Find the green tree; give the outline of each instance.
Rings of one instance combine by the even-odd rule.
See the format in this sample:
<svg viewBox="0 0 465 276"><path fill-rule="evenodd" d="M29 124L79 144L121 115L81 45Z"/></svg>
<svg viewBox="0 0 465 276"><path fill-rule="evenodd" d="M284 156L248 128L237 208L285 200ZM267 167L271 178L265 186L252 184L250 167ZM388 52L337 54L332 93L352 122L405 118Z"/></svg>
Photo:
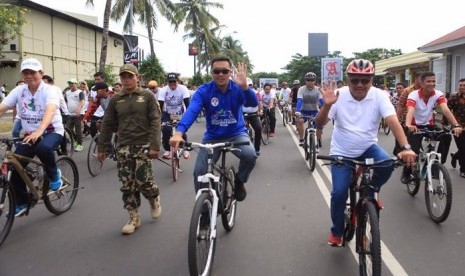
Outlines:
<svg viewBox="0 0 465 276"><path fill-rule="evenodd" d="M155 55L153 40L153 30L156 30L158 26L158 15L156 9L158 10L159 14L163 16L171 23L175 26L176 22L174 15L175 5L169 0L116 0L116 1L111 13L111 18L118 22L126 15L124 21L123 30L126 32L133 33L132 32L136 15L139 23L146 26L150 47L150 55Z"/></svg>
<svg viewBox="0 0 465 276"><path fill-rule="evenodd" d="M304 56L298 53L293 55L290 63L286 65L283 69L287 71L286 77L286 81L297 80L303 81L304 75L308 72L314 72L317 76L321 76L321 58Z"/></svg>
<svg viewBox="0 0 465 276"><path fill-rule="evenodd" d="M180 0L180 2L175 4L177 13L176 14L177 23L175 27L176 32L181 23L184 23L184 30L187 34L182 39L193 38L193 43L199 50L199 54L198 73L203 66L208 70L208 61L215 55L219 53L220 43L218 39L215 35L215 31L219 30L220 23L218 19L208 12L210 8L223 8L222 3L210 2L203 0Z"/></svg>
<svg viewBox="0 0 465 276"><path fill-rule="evenodd" d="M140 63L139 67L139 71L145 81L156 80L159 84L164 83L166 79L166 75L165 72L156 55L149 55L145 60Z"/></svg>
<svg viewBox="0 0 465 276"><path fill-rule="evenodd" d="M0 6L0 57L3 57L2 52L3 46L7 45L13 38L21 34L21 28L26 22L24 15L28 10L24 8L22 8L15 6L10 5L6 6Z"/></svg>
<svg viewBox="0 0 465 276"><path fill-rule="evenodd" d="M106 1L103 18L103 31L101 47L100 56L99 67L98 71L104 71L106 62L107 54L108 43L109 29L110 14L112 2L111 0L106 0ZM94 5L93 0L87 0L85 5Z"/></svg>
<svg viewBox="0 0 465 276"><path fill-rule="evenodd" d="M222 47L220 53L225 56L229 57L233 63L233 64L237 64L239 62L245 63L247 66L249 72L252 72L253 68L253 66L250 62L250 60L247 52L243 50L242 46L240 41L235 39L230 35L229 35L222 38Z"/></svg>

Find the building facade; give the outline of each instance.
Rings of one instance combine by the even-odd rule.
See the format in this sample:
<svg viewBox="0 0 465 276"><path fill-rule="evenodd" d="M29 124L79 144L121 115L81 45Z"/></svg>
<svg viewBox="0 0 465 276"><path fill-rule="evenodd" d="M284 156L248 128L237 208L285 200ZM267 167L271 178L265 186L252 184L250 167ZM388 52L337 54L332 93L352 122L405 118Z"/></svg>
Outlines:
<svg viewBox="0 0 465 276"><path fill-rule="evenodd" d="M103 29L97 25L97 18L88 16L67 14L26 0L5 0L7 4L25 7L29 11L24 15L27 21L22 30L22 35L17 37L3 48L3 55L0 59L0 84L7 83L10 89L21 78L20 71L20 65L23 60L32 57L36 58L42 63L45 73L53 77L56 85L62 88L68 87L66 81L73 77L81 81L93 78L93 74L98 70L99 64ZM123 36L117 33L109 32L106 64L113 67L113 73L118 74L117 70L124 62Z"/></svg>

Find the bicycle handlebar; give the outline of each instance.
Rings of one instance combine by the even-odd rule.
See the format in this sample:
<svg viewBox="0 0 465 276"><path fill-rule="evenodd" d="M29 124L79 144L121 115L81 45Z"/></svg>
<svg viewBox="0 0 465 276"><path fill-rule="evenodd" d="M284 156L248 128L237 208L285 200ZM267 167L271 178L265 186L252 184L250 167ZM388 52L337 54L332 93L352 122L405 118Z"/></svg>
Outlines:
<svg viewBox="0 0 465 276"><path fill-rule="evenodd" d="M344 162L349 162L354 164L357 165L365 167L380 167L392 165L388 163L391 163L394 167L398 167L403 165L403 161L394 156L387 159L383 159L381 160L375 161L371 158L368 158L364 160L359 160L351 158L340 156L317 155L317 159L332 161L330 162L333 163L337 165L344 165Z"/></svg>
<svg viewBox="0 0 465 276"><path fill-rule="evenodd" d="M244 141L240 142L234 142L236 143L230 142L210 143L205 143L189 142L185 142L183 143L183 147L184 149L189 151L193 149L194 148L205 148L207 149L222 148L225 150L229 150L238 146L244 145L248 145L251 143L248 141Z"/></svg>
<svg viewBox="0 0 465 276"><path fill-rule="evenodd" d="M419 135L421 135L428 138L436 140L437 139L443 135L453 135L452 131L453 130L444 128L439 130L431 130L427 128L420 128L416 130L418 131L412 134Z"/></svg>

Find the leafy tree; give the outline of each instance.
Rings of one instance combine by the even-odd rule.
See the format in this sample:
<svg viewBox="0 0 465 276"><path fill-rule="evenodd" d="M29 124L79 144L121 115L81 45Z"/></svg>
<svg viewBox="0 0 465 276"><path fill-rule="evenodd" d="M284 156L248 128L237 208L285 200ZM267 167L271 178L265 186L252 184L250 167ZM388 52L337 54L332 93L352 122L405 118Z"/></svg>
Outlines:
<svg viewBox="0 0 465 276"><path fill-rule="evenodd" d="M191 84L194 85L199 86L204 83L204 80L201 74L199 73L198 73L194 75L190 81Z"/></svg>
<svg viewBox="0 0 465 276"><path fill-rule="evenodd" d="M291 60L289 64L284 67L283 69L287 70L287 74L286 78L288 81L293 80L298 80L303 81L304 75L308 72L314 72L317 76L321 76L321 59L316 57L310 57L301 55L297 53L298 54L293 55Z"/></svg>
<svg viewBox="0 0 465 276"><path fill-rule="evenodd" d="M99 67L98 71L105 71L106 67L105 67L107 55L108 41L109 31L110 11L112 3L112 1L110 0L106 0L106 1L103 18L103 32L102 39L100 56ZM93 0L87 0L85 5L94 5Z"/></svg>
<svg viewBox="0 0 465 276"><path fill-rule="evenodd" d="M205 67L208 71L208 61L219 52L220 42L213 32L218 31L220 24L219 20L210 13L209 12L209 8L223 8L223 4L204 0L180 0L180 2L175 4L177 12L176 15L177 23L175 27L176 32L181 23L184 23L184 30L187 34L182 39L193 38L193 44L199 49L199 55L198 72L200 72L200 68Z"/></svg>
<svg viewBox="0 0 465 276"><path fill-rule="evenodd" d="M111 18L118 22L125 15L123 30L132 33L132 29L134 25L135 16L137 16L140 24L146 26L147 30L150 47L150 55L155 55L153 40L153 30L158 28L158 18L156 10L172 24L177 24L174 15L175 8L173 3L169 0L117 0L111 12Z"/></svg>
<svg viewBox="0 0 465 276"><path fill-rule="evenodd" d="M21 35L21 28L26 22L24 15L28 10L24 8L22 8L15 6L0 6L0 57L3 56L2 53L3 46L7 45L14 37Z"/></svg>
<svg viewBox="0 0 465 276"><path fill-rule="evenodd" d="M140 63L139 67L139 71L145 81L154 80L155 80L159 83L164 83L166 79L165 72L157 57L154 55L149 55L145 60Z"/></svg>

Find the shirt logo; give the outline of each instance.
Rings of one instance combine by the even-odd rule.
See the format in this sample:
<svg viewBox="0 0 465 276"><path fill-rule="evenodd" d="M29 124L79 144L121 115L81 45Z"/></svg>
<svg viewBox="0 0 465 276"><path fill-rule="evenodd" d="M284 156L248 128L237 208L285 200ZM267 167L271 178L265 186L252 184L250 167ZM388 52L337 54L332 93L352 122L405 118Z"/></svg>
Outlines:
<svg viewBox="0 0 465 276"><path fill-rule="evenodd" d="M144 96L138 96L137 100L135 101L138 102L145 102Z"/></svg>
<svg viewBox="0 0 465 276"><path fill-rule="evenodd" d="M217 97L213 97L211 100L211 105L214 107L218 106L219 102L218 98Z"/></svg>

